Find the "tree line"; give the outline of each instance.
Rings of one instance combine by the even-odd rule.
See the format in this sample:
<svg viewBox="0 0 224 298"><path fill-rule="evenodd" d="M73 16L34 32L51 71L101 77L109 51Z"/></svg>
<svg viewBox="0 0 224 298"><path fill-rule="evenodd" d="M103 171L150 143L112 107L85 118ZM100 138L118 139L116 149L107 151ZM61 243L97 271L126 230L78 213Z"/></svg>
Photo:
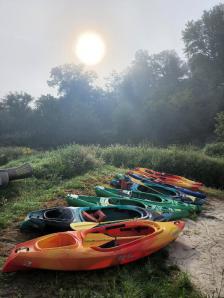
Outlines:
<svg viewBox="0 0 224 298"><path fill-rule="evenodd" d="M0 100L0 137L1 145L24 145L34 147L48 148L73 142L84 144L109 144L114 143L137 144L143 142L148 142L158 145L164 146L168 144L192 144L199 145L212 141L217 137L224 141L224 4L220 4L203 13L202 17L196 21L191 21L187 23L182 33L185 47L186 60L181 59L174 50L167 50L157 54L151 55L146 51L141 50L137 51L132 62L123 72L110 74L105 88L96 87L96 74L87 70L81 65L68 64L52 68L48 85L57 90L57 96L43 95L37 99L26 93L9 93Z"/></svg>

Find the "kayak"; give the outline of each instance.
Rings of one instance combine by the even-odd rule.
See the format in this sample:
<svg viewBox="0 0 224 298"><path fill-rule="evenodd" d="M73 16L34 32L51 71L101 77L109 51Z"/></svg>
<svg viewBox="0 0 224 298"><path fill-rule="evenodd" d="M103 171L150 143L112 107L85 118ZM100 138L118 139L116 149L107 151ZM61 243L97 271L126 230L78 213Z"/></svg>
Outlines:
<svg viewBox="0 0 224 298"><path fill-rule="evenodd" d="M169 196L174 198L175 197L180 197L181 195L178 191L173 188L170 188L160 184L157 184L148 180L147 184L148 188L147 192L149 192L153 194L157 194ZM133 186L133 184L138 184L143 186L143 188L146 184L146 182L140 181L140 180L130 176L118 174L115 178L116 178L120 180L121 189L128 190L132 190Z"/></svg>
<svg viewBox="0 0 224 298"><path fill-rule="evenodd" d="M184 227L185 223L181 221L169 222L133 221L99 226L86 230L61 232L47 235L21 243L15 246L5 263L2 270L4 272L12 272L22 270L38 269L59 270L67 271L94 270L129 263L150 255L164 247L176 239Z"/></svg>
<svg viewBox="0 0 224 298"><path fill-rule="evenodd" d="M157 205L167 206L173 208L177 207L179 209L187 210L190 212L196 212L201 210L201 207L197 205L186 203L183 202L177 199L172 199L174 198L170 197L164 195L149 193L137 190L130 190L132 191L122 190L118 189L106 188L102 186L96 186L95 189L96 195L100 197L126 197L131 198L142 199L150 201L150 204Z"/></svg>
<svg viewBox="0 0 224 298"><path fill-rule="evenodd" d="M137 174L133 171L128 171L126 174L129 176L142 181L144 182L144 180L147 182L153 182L159 184L161 184L170 188L173 188L180 192L196 198L202 199L206 199L206 195L204 193L197 191L192 191L192 190L181 187L180 187L173 185L161 182L160 181L159 179L147 178L138 174ZM120 184L119 183L119 182L114 179L114 183Z"/></svg>
<svg viewBox="0 0 224 298"><path fill-rule="evenodd" d="M30 212L22 223L20 227L21 231L34 230L43 232L56 231L64 231L71 230L71 223L88 222L94 222L98 223L102 222L121 221L132 219L143 219L141 220L151 219L157 215L151 212L137 206L105 206L101 207L97 206L92 207L82 207L78 208L70 207L58 207L46 209Z"/></svg>
<svg viewBox="0 0 224 298"><path fill-rule="evenodd" d="M173 199L173 201L179 202L183 204L189 208L195 211L201 211L202 207L201 208L201 204L197 204L197 202L193 197L185 196L181 196L177 197L172 197ZM145 184L141 184L133 183L132 187L131 188L132 191L137 191L143 193L141 192L150 193L151 191L151 186L153 185L147 183Z"/></svg>
<svg viewBox="0 0 224 298"><path fill-rule="evenodd" d="M122 189L129 189L133 191L139 191L144 193L157 194L168 196L174 200L180 201L184 203L197 205L201 205L206 201L203 199L199 199L195 197L191 196L187 196L187 195L173 188L168 187L164 185L152 182L149 180L142 180L134 178L131 176L126 176L128 175L123 176L123 180L120 175L116 175L120 177L119 179L120 183ZM112 180L112 185L114 185L114 180ZM198 210L202 209L199 206Z"/></svg>
<svg viewBox="0 0 224 298"><path fill-rule="evenodd" d="M174 185L182 187L187 188L194 190L199 190L203 185L203 183L194 181L181 176L175 175L170 174L162 172L157 172L153 170L145 168L138 167L134 169L134 173L135 171L137 175L138 174L151 178L150 177L158 179L160 179L160 182Z"/></svg>
<svg viewBox="0 0 224 298"><path fill-rule="evenodd" d="M167 206L163 204L159 204L153 203L148 200L144 200L140 199L124 197L102 197L88 196L69 194L71 195L67 195L66 199L69 206L110 206L114 205L119 206L133 206L142 208L146 209L150 211L151 215L149 219L155 221L167 221L179 219L187 217L191 214L189 212L186 208L185 210L174 206Z"/></svg>
<svg viewBox="0 0 224 298"><path fill-rule="evenodd" d="M170 174L163 172L158 172L150 169L138 167L133 170L135 171L143 174L146 176L155 178L160 179L163 181L165 180L170 184L175 184L177 185L179 183L181 187L185 184L187 187L188 188L195 188L195 189L199 188L203 186L203 183L194 181L181 176ZM171 183L168 182L169 180Z"/></svg>

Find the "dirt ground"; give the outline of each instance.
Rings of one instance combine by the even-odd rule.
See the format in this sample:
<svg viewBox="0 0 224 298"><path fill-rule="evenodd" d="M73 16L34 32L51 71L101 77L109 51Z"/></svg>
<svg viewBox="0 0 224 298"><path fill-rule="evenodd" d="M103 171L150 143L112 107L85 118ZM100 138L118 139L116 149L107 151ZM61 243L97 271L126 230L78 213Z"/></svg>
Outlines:
<svg viewBox="0 0 224 298"><path fill-rule="evenodd" d="M176 264L183 271L187 272L195 286L201 290L207 297L222 298L224 297L224 201L212 198L209 198L204 210L200 216L198 217L196 221L188 220L187 219L185 228L182 234L175 243L171 244L169 249L170 253L170 261Z"/></svg>

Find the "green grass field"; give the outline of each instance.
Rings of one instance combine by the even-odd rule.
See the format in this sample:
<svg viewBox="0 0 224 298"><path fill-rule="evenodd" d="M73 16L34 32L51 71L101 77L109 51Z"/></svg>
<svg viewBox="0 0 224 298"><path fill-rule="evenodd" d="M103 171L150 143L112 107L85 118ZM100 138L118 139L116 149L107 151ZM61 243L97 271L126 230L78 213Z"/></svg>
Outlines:
<svg viewBox="0 0 224 298"><path fill-rule="evenodd" d="M94 194L93 186L106 183L116 172L124 172L128 163L123 162L123 167L114 166L112 161L102 156L112 149L106 149L102 153L98 147L82 147L74 145L60 150L44 153L26 154L10 161L6 166L14 166L26 162L30 162L34 169L34 177L23 180L11 182L7 188L0 190L0 251L0 265L2 265L8 252L4 249L7 245L11 245L33 236L25 236L18 231L18 224L29 211L44 207L65 204L64 198L67 192L71 191L84 194ZM21 272L6 274L0 274L0 297L100 297L196 297L203 296L193 287L187 275L179 271L175 266L167 265L168 251L164 249L151 256L128 265L91 272L61 272L36 270L29 272Z"/></svg>

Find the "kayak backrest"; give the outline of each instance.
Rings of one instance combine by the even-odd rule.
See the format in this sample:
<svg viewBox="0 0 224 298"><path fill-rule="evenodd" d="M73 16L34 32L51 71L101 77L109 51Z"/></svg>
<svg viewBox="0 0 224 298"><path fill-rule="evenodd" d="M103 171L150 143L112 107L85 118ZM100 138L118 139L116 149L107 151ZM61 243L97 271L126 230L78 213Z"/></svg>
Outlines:
<svg viewBox="0 0 224 298"><path fill-rule="evenodd" d="M82 212L82 214L85 220L93 222L101 222L105 220L107 216L106 215L103 211L99 209L100 210L91 211L93 210L88 211L88 210Z"/></svg>

